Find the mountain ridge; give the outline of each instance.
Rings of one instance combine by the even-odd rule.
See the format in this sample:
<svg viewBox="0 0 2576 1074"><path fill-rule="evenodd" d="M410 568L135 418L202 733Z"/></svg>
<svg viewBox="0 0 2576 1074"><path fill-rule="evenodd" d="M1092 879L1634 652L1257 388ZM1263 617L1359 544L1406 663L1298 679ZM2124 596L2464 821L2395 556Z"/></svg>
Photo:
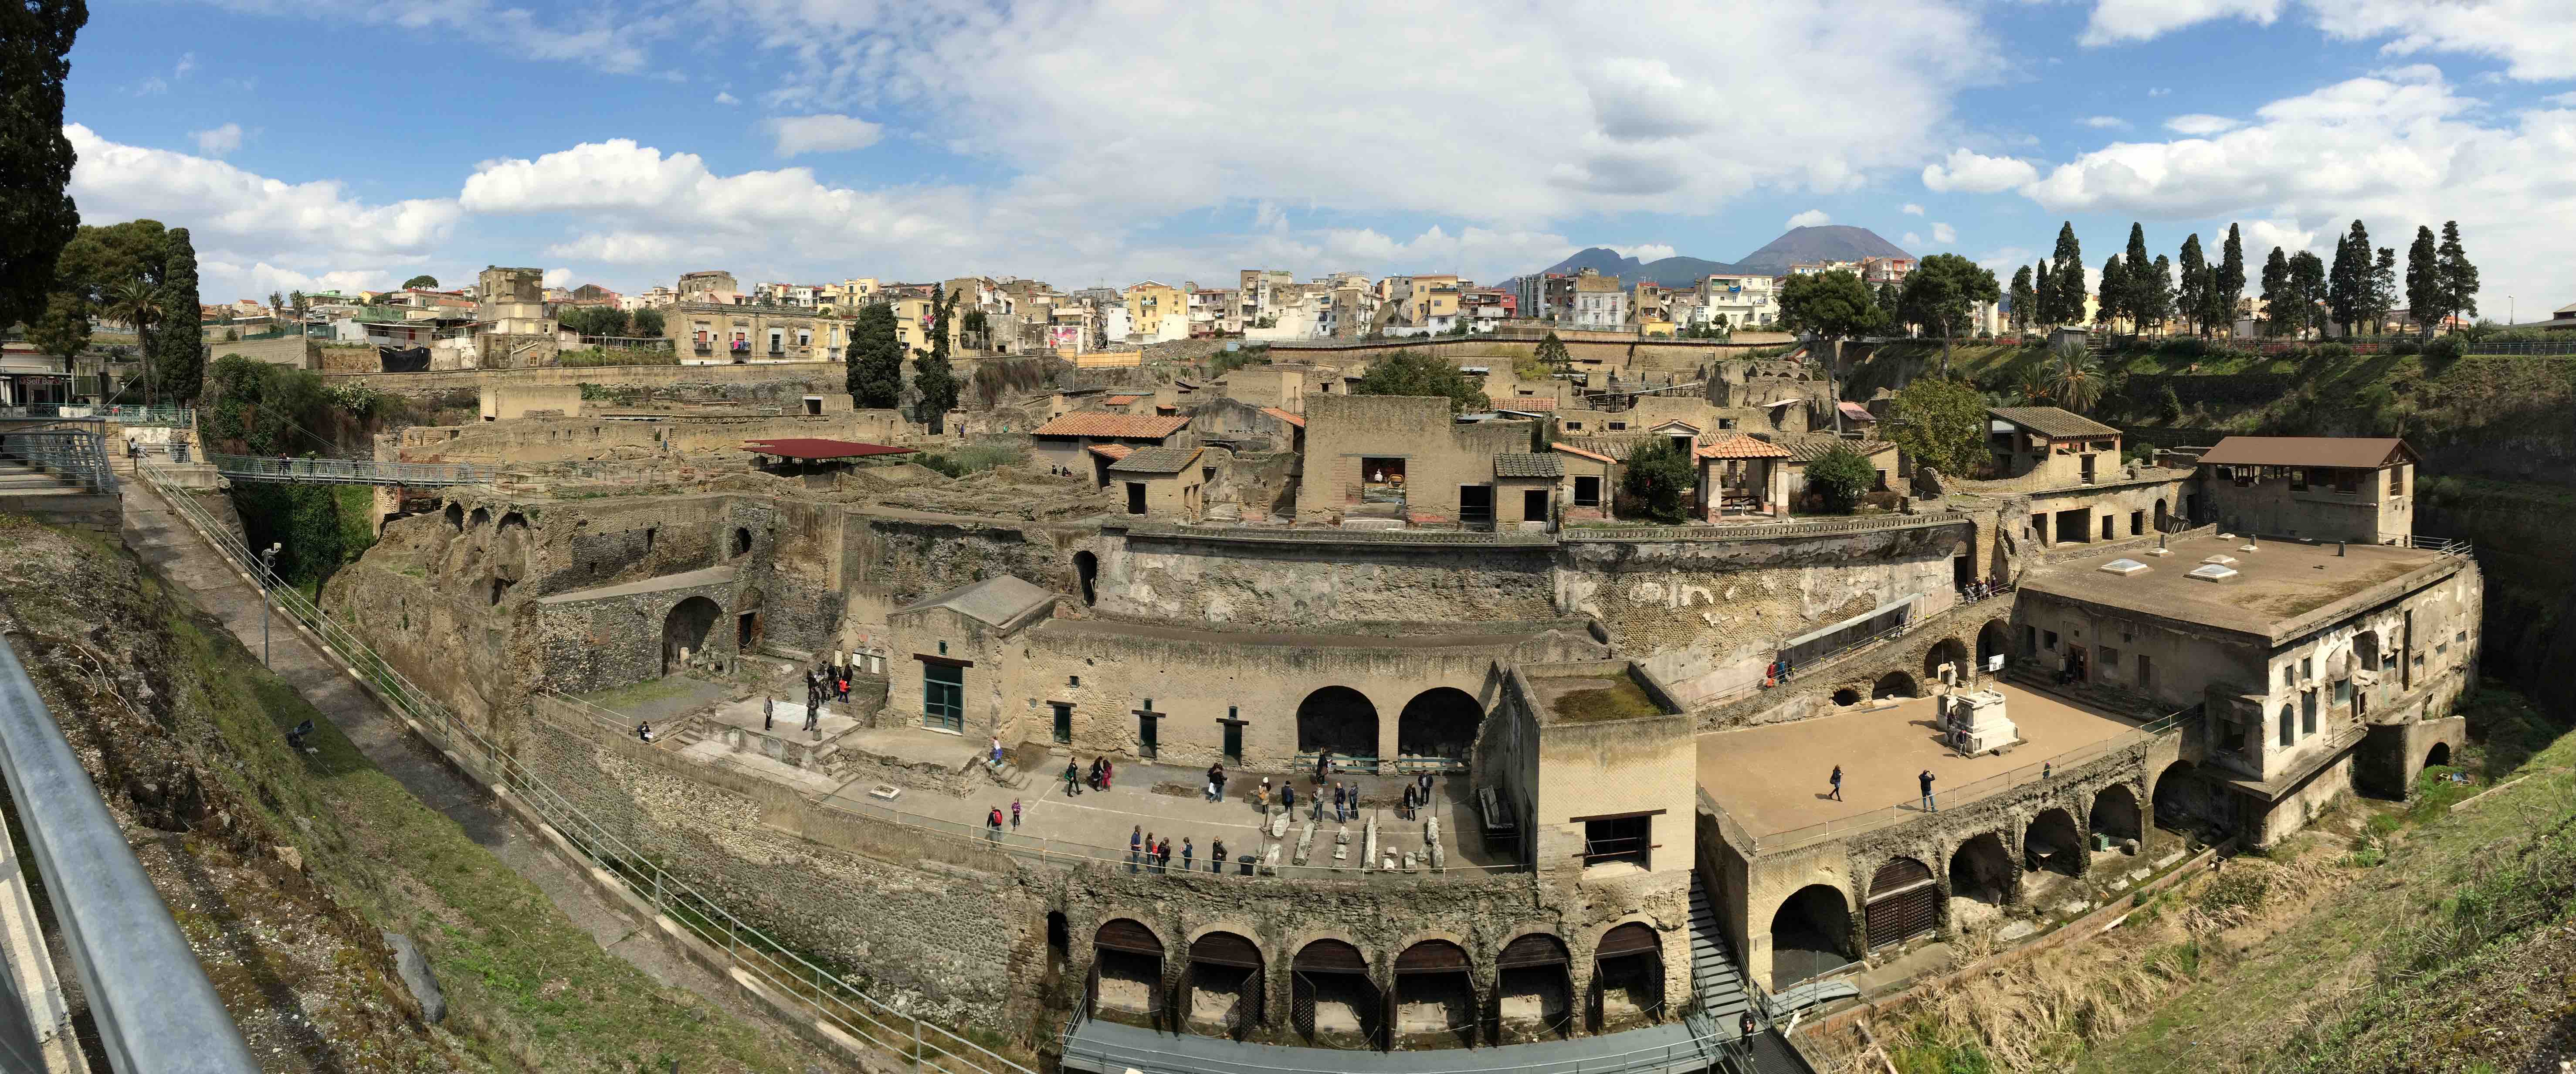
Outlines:
<svg viewBox="0 0 2576 1074"><path fill-rule="evenodd" d="M1557 273L1571 274L1588 267L1604 275L1616 275L1627 285L1646 280L1670 287L1693 286L1707 275L1742 272L1783 275L1793 263L1812 261L1859 260L1865 257L1912 258L1911 254L1867 228L1849 225L1818 225L1794 228L1735 262L1722 262L1678 255L1646 262L1605 247L1589 247L1529 276Z"/></svg>

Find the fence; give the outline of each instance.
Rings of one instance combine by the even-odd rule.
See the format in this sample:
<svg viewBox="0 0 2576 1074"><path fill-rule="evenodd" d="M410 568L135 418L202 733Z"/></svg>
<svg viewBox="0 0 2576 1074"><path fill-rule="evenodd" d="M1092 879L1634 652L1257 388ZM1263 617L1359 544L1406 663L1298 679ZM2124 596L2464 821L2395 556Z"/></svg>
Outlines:
<svg viewBox="0 0 2576 1074"><path fill-rule="evenodd" d="M2400 541L2400 547L2434 551L2447 555L2472 556L2475 548L2469 541L2418 534L2409 534Z"/></svg>
<svg viewBox="0 0 2576 1074"><path fill-rule="evenodd" d="M352 483L421 486L434 486L490 483L502 475L497 468L456 464L398 463L336 459L298 459L212 454L206 457L223 476L236 480L283 483Z"/></svg>
<svg viewBox="0 0 2576 1074"><path fill-rule="evenodd" d="M646 851L626 843L423 690L263 564L198 505L193 494L166 482L153 466L140 469L156 492L237 568L270 590L279 613L301 624L383 702L476 779L513 795L594 864L616 876L632 893L709 944L722 947L731 969L799 1002L829 1029L909 1060L912 1069L955 1074L1037 1074L1034 1070L939 1026L911 1018L772 939L652 861Z"/></svg>
<svg viewBox="0 0 2576 1074"><path fill-rule="evenodd" d="M2167 715L2115 737L1933 794L1934 807L1956 808L2023 784L2054 769L2063 772L2083 763L2177 732L2202 711L2197 705ZM1930 815L1917 798L1843 818L1751 838L1753 854L1782 852L1899 823L1914 815Z"/></svg>
<svg viewBox="0 0 2576 1074"><path fill-rule="evenodd" d="M103 437L96 422L78 423L65 422L54 427L0 432L0 459L14 460L45 471L62 480L96 493L113 493L118 488L104 446Z"/></svg>

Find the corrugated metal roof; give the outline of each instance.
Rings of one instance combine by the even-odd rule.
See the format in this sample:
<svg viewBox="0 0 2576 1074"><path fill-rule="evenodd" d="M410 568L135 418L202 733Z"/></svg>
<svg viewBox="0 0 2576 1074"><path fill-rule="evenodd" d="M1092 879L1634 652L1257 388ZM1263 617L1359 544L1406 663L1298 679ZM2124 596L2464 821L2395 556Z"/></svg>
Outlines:
<svg viewBox="0 0 2576 1074"><path fill-rule="evenodd" d="M1564 476L1563 460L1552 454L1530 453L1503 453L1493 457L1494 475L1499 478L1551 478Z"/></svg>
<svg viewBox="0 0 2576 1074"><path fill-rule="evenodd" d="M1032 436L1090 436L1159 439L1169 436L1188 424L1189 417L1168 415L1126 415L1101 412L1078 412L1061 416L1032 431Z"/></svg>
<svg viewBox="0 0 2576 1074"><path fill-rule="evenodd" d="M2374 469L2417 460L2411 447L2398 438L2291 437L2228 436L2198 459L2203 464L2215 464Z"/></svg>
<svg viewBox="0 0 2576 1074"><path fill-rule="evenodd" d="M1868 457L1896 450L1897 446L1891 442L1841 439L1828 434L1811 434L1778 443L1788 451L1789 457L1798 462L1810 462L1824 455L1838 445L1846 446Z"/></svg>
<svg viewBox="0 0 2576 1074"><path fill-rule="evenodd" d="M1178 473L1186 469L1199 457L1202 449L1194 447L1150 447L1134 450L1108 467L1109 472L1153 475Z"/></svg>

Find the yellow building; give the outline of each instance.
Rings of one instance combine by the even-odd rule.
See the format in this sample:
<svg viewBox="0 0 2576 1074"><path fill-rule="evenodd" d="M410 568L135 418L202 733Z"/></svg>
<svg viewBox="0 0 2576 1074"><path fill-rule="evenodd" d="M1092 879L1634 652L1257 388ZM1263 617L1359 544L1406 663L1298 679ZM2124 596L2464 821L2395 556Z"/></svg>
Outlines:
<svg viewBox="0 0 2576 1074"><path fill-rule="evenodd" d="M1188 296L1181 289L1146 280L1128 288L1122 294L1127 308L1131 333L1152 342L1188 338Z"/></svg>
<svg viewBox="0 0 2576 1074"><path fill-rule="evenodd" d="M1426 275L1412 277L1406 301L1406 315L1409 323L1417 326L1430 324L1434 318L1454 317L1459 309L1461 282L1459 276L1452 275Z"/></svg>

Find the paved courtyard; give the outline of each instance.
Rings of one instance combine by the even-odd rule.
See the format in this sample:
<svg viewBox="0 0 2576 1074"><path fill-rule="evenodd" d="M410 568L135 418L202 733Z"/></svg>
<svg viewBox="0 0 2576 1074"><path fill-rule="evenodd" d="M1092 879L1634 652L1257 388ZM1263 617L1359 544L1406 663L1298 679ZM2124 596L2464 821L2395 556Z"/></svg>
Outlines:
<svg viewBox="0 0 2576 1074"><path fill-rule="evenodd" d="M1857 816L1892 805L1918 802L1917 773L1930 769L1943 807L1952 806L1946 792L1984 778L2029 766L2118 737L2138 726L2131 721L2086 710L2054 696L1988 681L2005 695L2007 714L2018 726L2023 742L2005 754L1962 759L1945 746L1936 728L1934 698L1901 699L1885 709L1853 711L1796 722L1706 733L1698 739L1700 786L1754 837ZM1830 773L1838 763L1844 769L1843 802L1827 797Z"/></svg>

